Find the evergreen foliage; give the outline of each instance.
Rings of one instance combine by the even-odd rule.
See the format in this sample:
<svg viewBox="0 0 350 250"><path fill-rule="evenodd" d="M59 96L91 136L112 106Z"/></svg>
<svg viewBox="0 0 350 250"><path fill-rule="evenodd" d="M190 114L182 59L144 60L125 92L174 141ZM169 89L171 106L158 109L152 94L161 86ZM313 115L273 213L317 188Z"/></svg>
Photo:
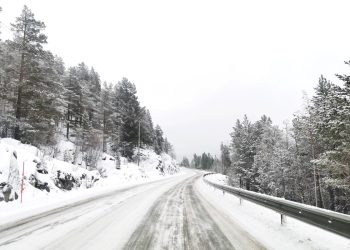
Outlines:
<svg viewBox="0 0 350 250"><path fill-rule="evenodd" d="M350 152L350 75L336 75L344 84L340 86L334 84L325 78L321 76L315 90L315 94L310 101L306 96L303 112L296 114L292 122L292 128L288 129L288 123L283 130L273 125L271 119L265 116L252 124L245 115L243 121L237 120L232 132L230 153L232 162L228 169L223 170L239 182L241 187L254 191L285 198L291 200L349 214L350 209ZM221 146L222 155L226 155L225 148ZM350 66L350 61L345 63Z"/></svg>
<svg viewBox="0 0 350 250"><path fill-rule="evenodd" d="M190 167L190 163L188 158L187 157L183 157L183 159L180 164L181 166L189 168Z"/></svg>
<svg viewBox="0 0 350 250"><path fill-rule="evenodd" d="M231 161L230 150L229 146L225 145L222 143L220 147L221 155L221 159L219 161L219 165L221 165L221 171L224 175L228 174L228 169L229 169L231 165Z"/></svg>
<svg viewBox="0 0 350 250"><path fill-rule="evenodd" d="M39 146L48 146L54 148L58 143L57 138L62 134L77 146L72 158L65 153L65 160L78 164L78 155L82 155L83 160L89 168L94 168L102 152L111 153L118 159L122 156L132 159L136 147L146 147L153 148L159 154L164 152L174 155L173 147L164 136L160 126L154 127L150 111L140 106L135 85L125 77L115 85L101 82L100 76L94 68L90 68L83 62L73 67L66 69L63 60L43 48L47 41L47 37L44 33L45 26L43 22L36 20L34 15L28 7L24 6L22 13L12 25L13 39L6 41L0 41L0 137L12 137L21 141Z"/></svg>
<svg viewBox="0 0 350 250"><path fill-rule="evenodd" d="M190 165L193 168L206 170L210 170L214 168L216 166L213 164L218 163L213 156L209 153L202 153L202 155L200 155L194 154L193 158Z"/></svg>

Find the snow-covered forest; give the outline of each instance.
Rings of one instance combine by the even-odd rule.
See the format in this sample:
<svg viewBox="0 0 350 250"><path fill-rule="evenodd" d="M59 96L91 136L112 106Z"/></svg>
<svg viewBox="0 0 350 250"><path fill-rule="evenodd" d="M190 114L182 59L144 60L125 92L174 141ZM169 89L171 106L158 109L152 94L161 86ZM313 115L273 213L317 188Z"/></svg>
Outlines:
<svg viewBox="0 0 350 250"><path fill-rule="evenodd" d="M291 126L287 123L281 128L273 124L271 119L264 114L259 121L251 122L246 115L242 120L237 120L231 132L231 145L221 145L222 172L231 176L235 183L246 189L285 198L290 200L312 205L348 214L350 213L350 88L350 75L336 75L344 83L338 86L321 76L315 88L315 93L312 98L304 97L304 110L295 114ZM350 62L344 62L349 66Z"/></svg>
<svg viewBox="0 0 350 250"><path fill-rule="evenodd" d="M123 156L131 158L133 154L133 148L138 146L139 123L141 146L150 146L158 153L165 152L172 153L172 147L163 134L161 127L153 125L151 116L149 111L139 103L135 85L126 78L121 79L117 84L102 82L98 72L84 63L66 69L63 60L44 49L48 37L44 34L45 24L35 19L34 14L25 6L21 14L12 24L13 40L1 41L0 46L0 107L0 131L1 137L10 137L25 143L45 147L52 150L51 154L55 156L55 148L62 135L76 144L76 149L84 153L84 160L89 166L94 167L99 152L109 152L116 157ZM75 164L78 159L72 159Z"/></svg>
<svg viewBox="0 0 350 250"><path fill-rule="evenodd" d="M138 99L135 85L125 77L115 84L103 82L95 69L83 63L73 67L66 68L62 59L44 48L48 37L44 34L45 24L37 20L29 8L24 6L22 12L11 25L13 39L0 42L0 136L5 139L0 139L0 201L4 199L2 193L11 193L5 200L17 198L20 191L19 184L21 171L27 188L31 185L38 189L49 192L57 189L68 190L83 186L89 189L101 177L107 177L109 169L119 170L122 164L127 169L124 174L128 179L132 175L145 177L144 170L149 168L161 175L177 172L176 162L169 155L174 158L174 151L159 125L154 126L149 110L141 105ZM140 171L136 174L129 172L135 168L135 164L128 165L128 162L134 162L140 165ZM84 179L88 179L89 185L81 185ZM115 176L119 173L112 171ZM27 166L24 171L25 161Z"/></svg>

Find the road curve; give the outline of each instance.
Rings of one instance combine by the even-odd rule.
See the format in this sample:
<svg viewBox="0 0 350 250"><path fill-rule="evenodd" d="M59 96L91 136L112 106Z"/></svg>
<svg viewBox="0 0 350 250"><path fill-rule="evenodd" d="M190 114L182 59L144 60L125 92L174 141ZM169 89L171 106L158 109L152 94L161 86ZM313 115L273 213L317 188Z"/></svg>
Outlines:
<svg viewBox="0 0 350 250"><path fill-rule="evenodd" d="M107 196L101 197L78 206L74 206L6 230L0 231L0 249L147 249L265 249L261 245L226 216L216 209L214 204L212 204L205 199L205 194L199 192L196 188L196 182L201 181L201 174L193 172L189 172L176 177L144 184L129 188L116 191Z"/></svg>

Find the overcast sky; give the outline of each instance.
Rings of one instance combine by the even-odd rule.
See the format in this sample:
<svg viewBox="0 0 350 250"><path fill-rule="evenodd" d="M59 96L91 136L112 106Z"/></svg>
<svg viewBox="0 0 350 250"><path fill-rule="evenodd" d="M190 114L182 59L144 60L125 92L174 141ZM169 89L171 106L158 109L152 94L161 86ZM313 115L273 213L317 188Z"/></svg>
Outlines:
<svg viewBox="0 0 350 250"><path fill-rule="evenodd" d="M44 21L47 27L48 43L47 48L63 58L67 66L73 66L83 61L97 70L103 80L115 83L124 76L136 84L141 104L149 108L155 123L160 124L168 138L174 145L178 156L207 152L218 154L220 142L229 142L229 135L236 120L246 114L252 120L256 120L263 114L270 116L275 123L280 124L285 120L292 120L292 114L301 108L303 90L311 95L321 73L336 83L335 73L349 73L349 69L343 62L350 59L350 24L349 19L350 1L306 1L228 0L199 1L183 0L170 1L162 0L119 1L58 0L0 0L3 11L0 15L1 22L2 39L9 37L8 26L20 13L24 3L33 11L37 19Z"/></svg>

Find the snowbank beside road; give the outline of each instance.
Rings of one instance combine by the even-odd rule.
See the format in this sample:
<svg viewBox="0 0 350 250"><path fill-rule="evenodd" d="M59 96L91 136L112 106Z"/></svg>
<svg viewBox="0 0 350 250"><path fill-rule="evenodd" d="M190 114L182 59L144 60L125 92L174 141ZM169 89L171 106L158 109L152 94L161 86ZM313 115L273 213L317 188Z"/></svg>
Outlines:
<svg viewBox="0 0 350 250"><path fill-rule="evenodd" d="M11 187L13 193L11 202L0 202L0 227L5 224L73 203L79 201L95 197L115 190L169 177L180 172L178 165L171 157L165 154L159 155L155 154L152 150L146 149L141 150L143 157L141 157L140 166L132 162L128 162L125 158L121 158L121 164L119 169L116 168L116 158L107 154L103 154L99 160L95 170L89 170L77 165L44 155L39 149L30 145L23 144L13 139L6 138L0 140L0 183L6 183L7 187ZM68 142L60 144L64 146L62 146L60 158L72 151L70 148L71 144ZM20 203L20 192L22 177L23 163L24 165L23 203ZM0 198L3 197L4 190L0 184ZM14 200L16 192L18 199ZM13 158L15 153L17 158Z"/></svg>
<svg viewBox="0 0 350 250"><path fill-rule="evenodd" d="M39 200L49 196L56 197L73 191L82 190L89 188L115 186L127 183L139 183L145 180L154 180L167 175L171 175L179 171L177 163L169 156L165 154L159 155L155 154L152 150L146 149L141 150L141 156L140 166L132 162L128 162L125 158L121 158L121 163L119 168L117 169L116 159L112 156L107 154L102 154L97 163L97 168L89 170L82 161L77 165L72 164L72 156L74 151L72 143L67 141L57 144L62 148L57 148L58 153L56 158L44 156L43 152L34 146L23 144L13 139L5 138L0 140L0 201L7 197L6 201L16 199L20 194L22 175L23 173L23 203ZM8 205L4 202L0 202L0 207ZM18 204L18 200L13 202Z"/></svg>
<svg viewBox="0 0 350 250"><path fill-rule="evenodd" d="M18 201L16 202L0 203L0 230L8 225L36 215L69 205L86 201L86 200L95 198L115 191L137 186L146 183L150 183L161 180L164 180L175 177L179 175L187 175L186 171L180 171L174 175L162 176L158 175L151 178L133 179L124 179L124 182L112 182L110 178L106 178L103 183L99 183L94 188L86 189L76 189L69 192L61 192L54 195L45 195L28 200L21 205ZM30 192L24 195L31 195Z"/></svg>
<svg viewBox="0 0 350 250"><path fill-rule="evenodd" d="M229 179L228 181L228 176L220 174L210 174L205 177L207 180L212 182L215 183L222 185L228 185Z"/></svg>
<svg viewBox="0 0 350 250"><path fill-rule="evenodd" d="M280 214L272 210L244 200L241 206L239 199L235 196L214 188L206 184L201 178L197 183L196 187L201 194L213 205L223 211L232 222L237 224L240 228L248 233L259 242L266 246L269 249L334 249L341 250L350 249L350 240L308 224L302 222L287 216L287 223L283 225L280 224ZM222 185L223 175L207 175L208 180Z"/></svg>

